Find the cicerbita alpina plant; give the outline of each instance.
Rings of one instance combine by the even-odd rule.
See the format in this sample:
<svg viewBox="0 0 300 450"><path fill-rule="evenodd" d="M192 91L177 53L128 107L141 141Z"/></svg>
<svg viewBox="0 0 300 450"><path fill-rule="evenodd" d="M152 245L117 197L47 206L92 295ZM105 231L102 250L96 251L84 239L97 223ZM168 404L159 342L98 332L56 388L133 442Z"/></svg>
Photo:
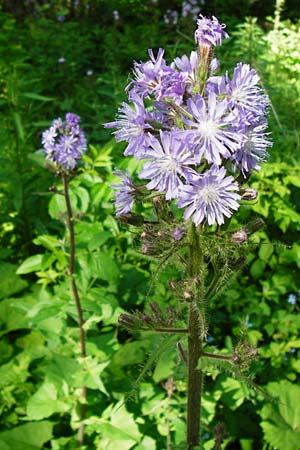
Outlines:
<svg viewBox="0 0 300 450"><path fill-rule="evenodd" d="M60 118L54 120L49 128L42 135L42 142L46 155L46 159L51 163L47 166L58 175L60 175L62 180L66 209L65 221L69 236L70 253L69 262L69 273L71 289L74 299L77 313L80 338L80 353L82 358L86 358L86 346L83 313L79 293L76 282L75 264L76 258L76 246L74 228L74 218L70 199L69 184L70 179L75 173L79 162L83 154L87 148L87 144L85 134L79 125L80 121L80 117L71 113L67 113L64 121ZM86 406L86 388L84 385L81 392L80 407L80 422L78 433L78 442L82 446L84 437L84 427L83 420L85 416ZM55 191L56 189L52 187L50 189Z"/></svg>
<svg viewBox="0 0 300 450"><path fill-rule="evenodd" d="M269 102L268 97L259 85L259 76L248 64L238 63L232 74L216 75L220 63L214 58L214 47L229 37L224 26L214 17L210 19L199 15L195 36L198 49L175 59L169 66L164 59L164 50L160 48L156 56L153 51L149 50L149 61L134 64L134 77L127 87L128 103L123 103L119 110L115 121L106 124L106 128L115 128L114 134L117 141L126 141L125 156L132 156L142 163L138 176L140 182L133 181L128 173L116 171L122 182L114 185L116 213L121 220L143 228L141 232L142 252L166 260L177 253L187 274L184 278L170 283L176 293L180 293L183 300L179 309L186 319L187 327L178 328L172 315L172 326L168 325L168 312L163 322L153 310L150 316L138 314L120 316L120 323L130 329L150 329L164 333L187 334L187 356L181 346L180 352L187 364L188 380L187 419L187 448L191 449L199 445L202 378L201 358L224 359L232 363L233 371L242 360L244 368L256 352L249 352L246 342L237 348L233 355L225 356L205 351L208 328L206 321L206 309L208 302L216 296L225 282L243 263L245 258L241 255L250 234L263 225L259 219L241 228L232 228L231 220L244 201L256 199L257 193L247 185L252 172L260 169L261 164L265 162L270 141L268 137L266 114ZM133 212L135 204L151 201L156 218L152 222ZM243 355L238 354L242 347Z"/></svg>

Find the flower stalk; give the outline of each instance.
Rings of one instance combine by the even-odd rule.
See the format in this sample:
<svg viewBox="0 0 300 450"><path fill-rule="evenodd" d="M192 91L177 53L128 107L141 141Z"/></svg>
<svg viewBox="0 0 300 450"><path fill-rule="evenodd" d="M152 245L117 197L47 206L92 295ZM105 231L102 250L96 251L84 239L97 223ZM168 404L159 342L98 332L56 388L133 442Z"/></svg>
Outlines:
<svg viewBox="0 0 300 450"><path fill-rule="evenodd" d="M75 278L75 266L76 256L75 251L76 251L74 227L74 219L71 204L69 190L69 177L64 171L62 175L63 188L67 214L66 215L66 221L69 234L70 253L69 268L70 281L72 293L75 301L76 309L77 313L80 337L80 350L82 358L86 358L86 348L84 324L83 312L82 309L81 302ZM81 422L79 427L77 439L79 444L83 446L84 436L84 426L83 422L86 412L87 391L86 386L82 386L80 400L80 420Z"/></svg>
<svg viewBox="0 0 300 450"><path fill-rule="evenodd" d="M203 302L200 296L201 280L199 284L198 278L200 273L202 261L199 243L199 236L193 223L190 230L190 248L189 252L190 262L189 274L195 281L197 289L196 297L188 304L188 328L189 332L187 361L188 373L187 414L187 444L189 450L195 446L199 445L200 433L201 406L202 386L202 372L198 369L199 359L201 357L202 351L205 322L204 318L205 314L203 306Z"/></svg>

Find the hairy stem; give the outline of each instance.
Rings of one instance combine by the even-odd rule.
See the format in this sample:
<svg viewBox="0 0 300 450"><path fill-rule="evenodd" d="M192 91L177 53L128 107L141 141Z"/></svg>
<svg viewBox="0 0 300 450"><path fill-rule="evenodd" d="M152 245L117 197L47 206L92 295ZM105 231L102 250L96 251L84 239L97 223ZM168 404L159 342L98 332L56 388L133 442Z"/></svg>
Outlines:
<svg viewBox="0 0 300 450"><path fill-rule="evenodd" d="M228 361L232 361L233 359L233 355L228 355L216 354L207 352L203 352L202 351L201 356L213 359L216 359Z"/></svg>
<svg viewBox="0 0 300 450"><path fill-rule="evenodd" d="M204 331L203 328L204 322L203 311L199 309L198 299L194 299L189 305L188 320L188 331L189 329L187 362L188 368L187 421L187 442L188 450L192 450L195 446L199 445L200 433L201 404L202 384L202 372L197 368L199 359L202 353L202 340ZM190 236L190 276L196 279L199 275L199 269L202 262L200 253L199 240L195 227L192 225Z"/></svg>
<svg viewBox="0 0 300 450"><path fill-rule="evenodd" d="M155 327L153 330L153 331L161 333L176 334L188 334L189 330L186 328L171 328L159 327ZM145 330L149 331L149 328L145 328Z"/></svg>
<svg viewBox="0 0 300 450"><path fill-rule="evenodd" d="M70 252L69 270L70 278L71 288L75 302L77 312L80 336L80 345L81 355L84 359L86 356L86 352L85 335L83 313L79 294L75 278L75 239L73 217L69 191L68 175L64 173L62 177L67 214L66 218L67 222L67 226L69 234ZM80 417L81 423L78 432L78 436L77 438L80 445L82 445L84 440L84 425L82 422L86 413L86 403L87 393L86 386L82 386L81 396Z"/></svg>

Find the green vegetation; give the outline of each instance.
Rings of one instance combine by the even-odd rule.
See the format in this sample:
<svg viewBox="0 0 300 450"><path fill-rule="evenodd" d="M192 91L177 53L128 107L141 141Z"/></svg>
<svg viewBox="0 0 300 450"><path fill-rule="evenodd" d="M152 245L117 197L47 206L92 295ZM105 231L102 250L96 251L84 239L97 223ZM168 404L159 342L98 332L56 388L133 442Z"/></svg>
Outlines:
<svg viewBox="0 0 300 450"><path fill-rule="evenodd" d="M110 185L116 178L111 174L116 166L133 172L134 162L122 158L123 145L117 145L101 124L113 120L124 93L133 60L147 60L146 48L165 47L167 60L191 50L194 23L191 17L181 17L181 2L173 1L171 9L178 10L178 24L166 24L163 19L169 3L133 0L57 2L26 2L13 9L14 2L0 1L0 190L0 418L0 450L77 449L77 432L79 427L81 387L87 387L84 449L185 450L186 369L180 358L174 337L147 334L132 335L117 324L120 313L134 311L147 312L151 301L176 308L179 301L169 289L169 282L177 276L176 262L167 266L139 252L139 238L133 228L123 226L115 218ZM228 375L228 367L221 361L207 364L203 400L203 449L250 450L300 450L299 380L300 376L300 276L300 127L300 22L293 2L282 11L283 20L274 26L274 2L264 2L263 16L256 18L255 1L231 2L215 1L209 11L226 23L231 37L219 50L229 67L241 60L256 68L271 99L270 126L273 143L270 160L254 178L252 185L260 194L257 201L241 210L238 220L245 226L253 216L264 219L265 228L255 233L255 242L246 245L247 265L209 307L210 348L218 347L226 356L246 340L260 353L241 377ZM85 325L87 358L81 358L78 323L74 300L70 294L68 271L70 247L64 223L65 209L60 179L47 169L41 147L41 134L55 117L63 116L68 110L80 115L90 145L78 173L70 183L77 251L76 282L81 295ZM120 13L117 21L112 14L116 9ZM49 190L55 184L56 192Z"/></svg>

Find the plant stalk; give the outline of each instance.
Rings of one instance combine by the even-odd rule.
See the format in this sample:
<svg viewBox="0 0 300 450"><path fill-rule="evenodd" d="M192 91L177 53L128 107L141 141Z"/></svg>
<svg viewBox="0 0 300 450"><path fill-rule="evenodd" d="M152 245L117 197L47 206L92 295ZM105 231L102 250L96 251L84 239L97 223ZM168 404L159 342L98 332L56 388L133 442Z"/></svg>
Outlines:
<svg viewBox="0 0 300 450"><path fill-rule="evenodd" d="M198 363L202 353L202 344L204 321L203 313L199 308L197 301L201 300L196 298L189 304L188 319L188 331L189 329L187 362L188 368L187 418L187 446L188 450L192 450L194 447L199 445L200 435L201 403L202 385L202 375L201 370L197 369ZM199 243L199 237L193 224L192 226L190 236L190 276L196 280L200 273L200 266L202 262Z"/></svg>
<svg viewBox="0 0 300 450"><path fill-rule="evenodd" d="M86 358L86 350L85 335L83 313L79 294L75 278L75 262L76 258L75 249L75 243L74 222L69 191L69 182L68 175L64 173L62 177L67 214L66 218L69 235L70 250L69 271L71 288L75 302L77 312L80 336L80 349L82 358ZM77 439L79 444L83 446L84 436L84 426L83 422L86 412L86 407L87 391L86 386L83 386L81 392L80 419L81 423L79 427Z"/></svg>

